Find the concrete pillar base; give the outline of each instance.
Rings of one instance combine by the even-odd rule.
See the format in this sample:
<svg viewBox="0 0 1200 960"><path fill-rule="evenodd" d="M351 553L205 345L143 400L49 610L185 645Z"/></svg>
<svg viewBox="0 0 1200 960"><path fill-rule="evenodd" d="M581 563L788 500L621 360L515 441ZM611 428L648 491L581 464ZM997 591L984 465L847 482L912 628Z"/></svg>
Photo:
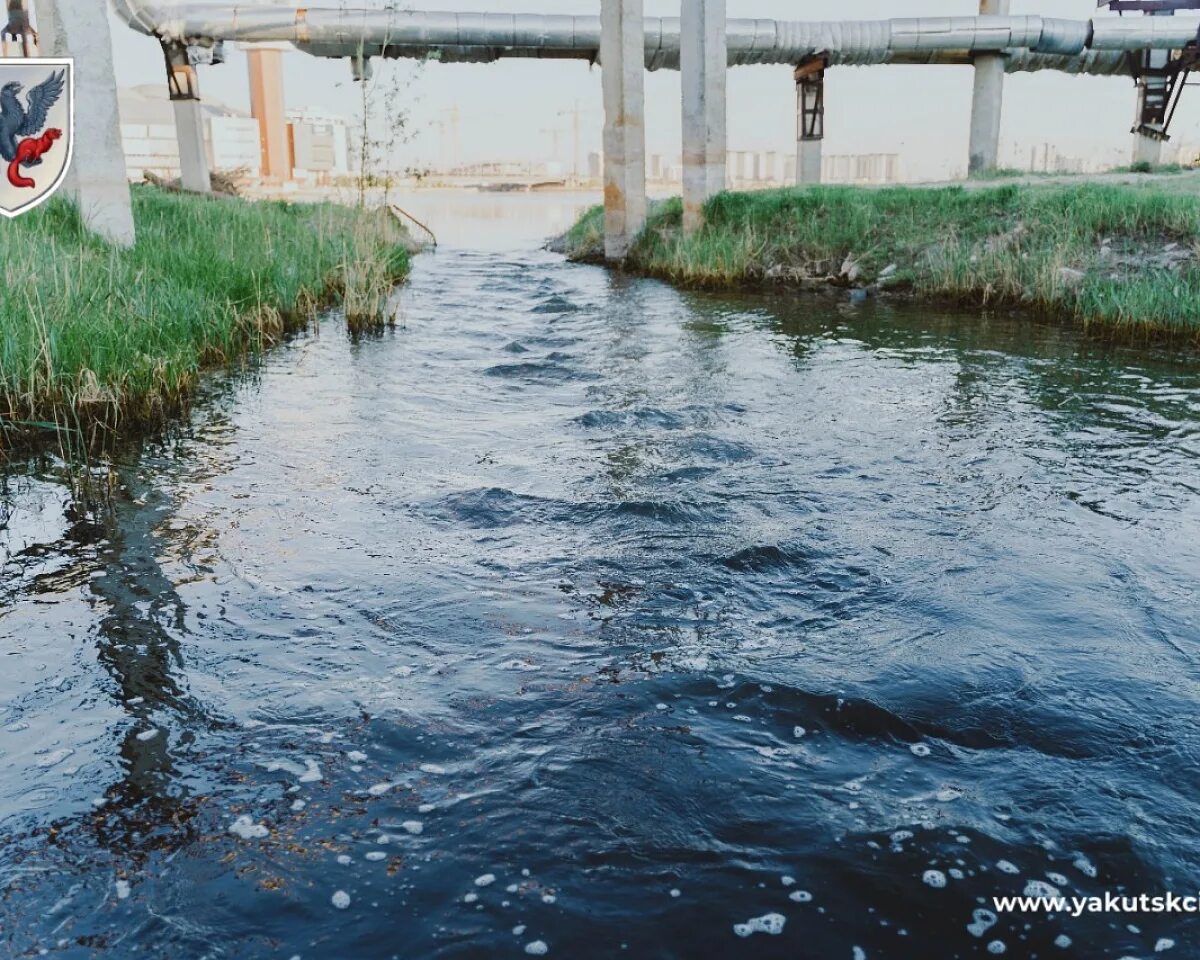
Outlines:
<svg viewBox="0 0 1200 960"><path fill-rule="evenodd" d="M968 163L968 176L995 170L998 166L1005 73L1005 59L1003 55L980 54L974 60L974 79ZM980 0L979 11L981 16L1007 16L1010 11L1010 0Z"/></svg>
<svg viewBox="0 0 1200 960"><path fill-rule="evenodd" d="M35 0L40 54L47 57L73 57L75 62L75 85L74 160L62 188L76 199L83 221L96 233L119 246L131 246L136 238L120 128L107 6L103 3L82 3L77 0Z"/></svg>
<svg viewBox="0 0 1200 960"><path fill-rule="evenodd" d="M681 13L681 55L680 60L683 101L683 228L686 235L698 231L704 225L704 207L708 200L725 189L727 164L726 112L727 43L726 0L693 0L684 3Z"/></svg>
<svg viewBox="0 0 1200 960"><path fill-rule="evenodd" d="M798 146L797 185L819 185L822 181L823 151L823 140L801 140Z"/></svg>
<svg viewBox="0 0 1200 960"><path fill-rule="evenodd" d="M1140 133L1133 134L1132 164L1149 164L1156 167L1162 162L1163 141Z"/></svg>
<svg viewBox="0 0 1200 960"><path fill-rule="evenodd" d="M643 0L601 0L601 63L605 114L604 151L605 254L612 261L623 260L646 221L646 177L644 99L645 44Z"/></svg>
<svg viewBox="0 0 1200 960"><path fill-rule="evenodd" d="M173 105L180 156L181 170L181 185L184 190L196 193L212 193L211 179L205 142L201 104L199 100L174 100Z"/></svg>

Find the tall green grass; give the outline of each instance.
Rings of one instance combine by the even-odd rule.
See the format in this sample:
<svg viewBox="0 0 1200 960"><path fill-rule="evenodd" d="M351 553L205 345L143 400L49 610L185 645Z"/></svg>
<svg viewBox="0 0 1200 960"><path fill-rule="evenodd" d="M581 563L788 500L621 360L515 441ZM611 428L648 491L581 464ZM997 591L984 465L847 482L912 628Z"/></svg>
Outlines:
<svg viewBox="0 0 1200 960"><path fill-rule="evenodd" d="M837 276L848 259L857 264L865 284L886 274L883 285L907 289L918 295L977 305L1014 305L1127 334L1171 334L1200 340L1200 195L1144 185L1013 185L989 187L928 189L831 187L720 194L708 203L706 227L693 237L681 235L681 203L676 199L656 206L629 256L629 266L685 284L727 286L769 280L804 283ZM586 213L562 241L569 254L583 260L602 254L602 215L599 207ZM1191 255L1174 265L1162 261L1167 244L1176 244Z"/></svg>
<svg viewBox="0 0 1200 960"><path fill-rule="evenodd" d="M320 306L343 299L349 323L360 328L388 322L387 296L409 267L405 232L384 214L325 205L296 205L201 198L144 187L133 190L138 242L132 250L116 250L83 229L73 205L58 199L0 229L0 448L26 438L32 430L54 428L90 445L128 428L153 425L185 407L195 382L205 367L229 363L264 348L308 323Z"/></svg>

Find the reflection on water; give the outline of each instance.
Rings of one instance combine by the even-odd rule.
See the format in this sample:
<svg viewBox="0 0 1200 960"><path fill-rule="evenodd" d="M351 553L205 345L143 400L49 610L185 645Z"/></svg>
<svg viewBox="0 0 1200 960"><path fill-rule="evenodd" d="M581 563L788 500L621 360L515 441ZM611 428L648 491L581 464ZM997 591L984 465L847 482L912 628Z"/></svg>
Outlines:
<svg viewBox="0 0 1200 960"><path fill-rule="evenodd" d="M1200 952L1195 920L1157 915L994 916L989 898L1048 885L1071 895L1195 890L1200 840L1196 569L1200 558L1200 369L1191 360L1104 348L1054 328L1001 319L777 295L700 295L568 264L535 248L585 198L426 195L407 204L443 236L443 252L421 257L405 299L407 326L381 340L351 343L333 328L275 351L253 375L216 382L184 432L124 457L110 509L79 503L51 469L35 464L4 479L0 535L0 943L10 955L337 958L524 956L529 949L563 957L760 957L1147 956L1170 940L1174 957Z"/></svg>
<svg viewBox="0 0 1200 960"><path fill-rule="evenodd" d="M515 246L537 246L548 238L562 234L576 221L582 212L603 201L601 194L584 191L552 191L528 193L475 192L462 190L431 190L401 191L392 197L393 202L433 230L439 243L445 247L484 250L511 250Z"/></svg>

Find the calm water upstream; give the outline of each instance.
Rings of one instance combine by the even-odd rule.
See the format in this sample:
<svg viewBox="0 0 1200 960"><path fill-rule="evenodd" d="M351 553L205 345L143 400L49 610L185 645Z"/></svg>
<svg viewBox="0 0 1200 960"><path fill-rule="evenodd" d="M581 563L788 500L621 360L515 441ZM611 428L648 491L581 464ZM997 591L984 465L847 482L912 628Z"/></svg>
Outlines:
<svg viewBox="0 0 1200 960"><path fill-rule="evenodd" d="M421 257L404 301L404 328L352 345L336 322L273 353L253 372L214 383L183 434L125 457L110 513L78 505L50 467L19 470L5 481L0 547L0 956L338 959L487 957L790 958L1113 957L1200 956L1196 919L1111 915L993 916L991 897L1054 887L1069 895L1200 890L1200 364L1099 346L1050 327L873 304L835 304L787 296L695 294L568 263L536 248L553 223L516 221L521 198L506 198L508 227L441 214L456 248Z"/></svg>

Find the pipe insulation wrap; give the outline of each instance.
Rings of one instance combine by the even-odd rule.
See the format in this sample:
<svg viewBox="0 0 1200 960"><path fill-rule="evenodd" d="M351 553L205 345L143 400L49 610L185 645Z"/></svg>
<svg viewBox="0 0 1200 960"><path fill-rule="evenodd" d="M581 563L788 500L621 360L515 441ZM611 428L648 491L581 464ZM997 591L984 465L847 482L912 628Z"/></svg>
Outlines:
<svg viewBox="0 0 1200 960"><path fill-rule="evenodd" d="M728 20L729 65L797 64L818 55L826 57L831 65L867 65L889 63L969 63L974 53L1005 53L1008 71L1052 69L1073 73L1129 74L1131 65L1127 51L1178 49L1196 40L1200 21L1184 17L1107 18L1076 20L1030 16L909 17L886 20L786 21L741 18ZM134 29L169 40L206 44L217 40L292 42L307 52L326 57L378 56L423 57L435 54L450 62L489 62L505 57L572 58L599 61L600 17L547 14L454 13L321 7L298 8L174 0L114 0L118 14ZM645 18L645 56L647 69L679 69L680 19Z"/></svg>

